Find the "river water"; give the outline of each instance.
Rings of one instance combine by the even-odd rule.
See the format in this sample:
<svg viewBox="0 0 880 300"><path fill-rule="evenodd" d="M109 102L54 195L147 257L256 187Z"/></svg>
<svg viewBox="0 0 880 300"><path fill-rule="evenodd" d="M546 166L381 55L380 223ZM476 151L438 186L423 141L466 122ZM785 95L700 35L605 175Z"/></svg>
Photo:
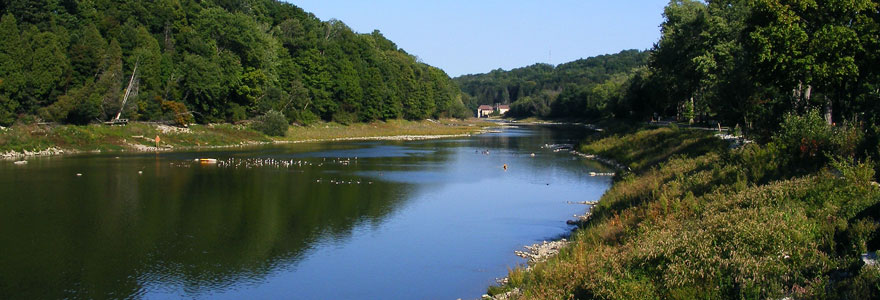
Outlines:
<svg viewBox="0 0 880 300"><path fill-rule="evenodd" d="M600 165L565 152L553 152L542 145L576 142L588 133L584 128L523 126L470 137L420 141L381 141L290 144L250 148L172 153L98 154L30 159L26 166L0 160L0 299L82 298L339 299L477 299L496 278L505 276L509 267L526 262L512 253L525 245L556 238L572 230L565 222L588 208L568 202L596 201L610 184L608 177L591 177L588 173L608 171ZM204 157L217 158L218 164L201 164L192 160Z"/></svg>

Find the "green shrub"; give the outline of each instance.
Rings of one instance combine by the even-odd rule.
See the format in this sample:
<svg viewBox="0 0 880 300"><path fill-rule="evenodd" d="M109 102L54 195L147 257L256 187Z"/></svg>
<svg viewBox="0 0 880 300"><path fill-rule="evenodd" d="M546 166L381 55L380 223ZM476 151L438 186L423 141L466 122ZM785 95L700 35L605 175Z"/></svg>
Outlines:
<svg viewBox="0 0 880 300"><path fill-rule="evenodd" d="M252 126L252 128L265 134L271 136L285 136L288 129L288 123L286 118L283 113L273 110L269 110L264 115L258 116Z"/></svg>
<svg viewBox="0 0 880 300"><path fill-rule="evenodd" d="M775 147L762 146L755 144L748 144L732 153L733 163L739 166L750 183L763 184L775 179L780 178L779 157L780 156L779 149Z"/></svg>
<svg viewBox="0 0 880 300"><path fill-rule="evenodd" d="M315 123L320 120L319 116L309 110L300 110L290 109L286 114L290 123L298 123L302 125L310 125Z"/></svg>
<svg viewBox="0 0 880 300"><path fill-rule="evenodd" d="M101 114L101 109L99 99L93 97L85 100L79 103L67 114L67 118L66 120L68 123L80 125L88 124L93 121L97 119Z"/></svg>
<svg viewBox="0 0 880 300"><path fill-rule="evenodd" d="M831 128L817 110L812 110L803 115L787 114L784 118L779 132L772 136L772 146L777 147L780 153L780 165L791 175L804 174L815 171L828 162L826 154L832 153L835 147L832 141L833 133Z"/></svg>
<svg viewBox="0 0 880 300"><path fill-rule="evenodd" d="M779 155L773 163L778 165L780 169L787 170L780 175L789 176L800 175L816 171L831 162L831 156L837 156L841 158L854 159L862 153L859 153L864 146L865 136L860 128L849 126L833 127L827 123L817 110L812 110L802 115L788 114L782 122L780 131L772 137L772 143L767 147L776 147Z"/></svg>
<svg viewBox="0 0 880 300"><path fill-rule="evenodd" d="M834 154L846 157L855 157L859 155L864 154L862 149L864 146L865 138L865 134L860 128L851 126L834 127L831 141L834 147Z"/></svg>
<svg viewBox="0 0 880 300"><path fill-rule="evenodd" d="M462 119L466 119L472 117L475 113L469 109L462 104L459 104L454 107L453 106L452 116L453 118Z"/></svg>
<svg viewBox="0 0 880 300"><path fill-rule="evenodd" d="M227 116L228 121L232 122L236 122L247 119L247 107L239 105L235 103L230 103L227 112L228 118Z"/></svg>
<svg viewBox="0 0 880 300"><path fill-rule="evenodd" d="M334 121L341 124L345 125L349 125L358 122L358 119L357 114L351 112L343 111L345 110L340 110L333 114L332 119Z"/></svg>

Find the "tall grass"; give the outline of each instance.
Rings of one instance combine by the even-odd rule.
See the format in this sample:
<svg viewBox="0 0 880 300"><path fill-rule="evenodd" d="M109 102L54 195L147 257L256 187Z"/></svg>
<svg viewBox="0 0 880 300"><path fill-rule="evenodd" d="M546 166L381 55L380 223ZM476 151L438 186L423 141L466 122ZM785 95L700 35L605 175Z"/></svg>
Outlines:
<svg viewBox="0 0 880 300"><path fill-rule="evenodd" d="M880 216L880 189L871 184L874 174L872 161L860 161L851 156L822 159L811 156L786 157L788 150L801 151L802 147L782 148L783 141L731 150L704 132L661 127L603 139L583 146L581 150L612 158L633 168L634 172L619 178L594 208L591 220L574 234L572 244L559 255L526 271L520 268L510 272L510 285L499 290L521 289L520 299L778 299L789 297L800 299L840 298L847 299L877 299L880 295L880 270L862 265L860 253L876 251ZM800 159L821 165L813 171L773 170ZM789 132L788 140L797 143L807 140Z"/></svg>

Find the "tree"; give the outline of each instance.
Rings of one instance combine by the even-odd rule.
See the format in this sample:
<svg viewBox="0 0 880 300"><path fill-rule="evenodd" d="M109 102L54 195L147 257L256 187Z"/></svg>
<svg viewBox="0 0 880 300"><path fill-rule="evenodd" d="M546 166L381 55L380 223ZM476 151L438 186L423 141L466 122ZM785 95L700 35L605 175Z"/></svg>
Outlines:
<svg viewBox="0 0 880 300"><path fill-rule="evenodd" d="M804 0L795 1L761 0L751 2L752 14L748 21L750 28L750 46L757 55L759 72L766 74L766 80L771 81L784 90L795 90L795 101L802 100L806 106L824 106L826 121L832 123L832 110L834 98L842 98L848 88L856 82L859 75L859 65L856 60L861 54L863 42L859 33L859 24L866 22L870 13L876 14L877 4L869 0L861 0L841 2L835 1L831 2ZM817 103L812 101L812 94L821 93L822 97ZM801 107L800 102L792 106Z"/></svg>
<svg viewBox="0 0 880 300"><path fill-rule="evenodd" d="M20 34L15 17L13 15L7 14L0 19L0 40L4 41L0 46L0 125L7 126L11 125L15 120L19 103L17 99L21 83L22 70L21 61L15 58L23 56L21 45Z"/></svg>
<svg viewBox="0 0 880 300"><path fill-rule="evenodd" d="M707 7L704 3L693 0L677 0L671 2L664 10L665 21L662 25L662 36L660 42L656 45L651 64L655 71L656 78L662 80L666 89L667 103L693 109L697 102L701 102L705 86L702 72L706 67L697 64L706 61L698 59L707 51L704 32L707 28L707 20L708 16ZM687 117L693 122L693 113ZM680 116L683 111L679 110Z"/></svg>
<svg viewBox="0 0 880 300"><path fill-rule="evenodd" d="M275 1L219 1L166 0L148 1L85 1L49 0L45 1L0 1L0 36L0 124L9 125L19 114L35 115L62 122L84 123L106 118L119 111L120 99L134 66L138 66L133 83L132 106L124 109L125 117L146 120L167 119L167 109L161 105L169 101L189 107L199 122L237 121L262 114L271 109L279 110L292 120L305 123L343 118L354 122L404 117L404 101L416 101L405 105L413 109L410 118L450 115L456 110L457 89L448 76L440 70L420 63L378 32L359 34L337 19L325 22L293 5ZM98 115L93 114L96 102Z"/></svg>

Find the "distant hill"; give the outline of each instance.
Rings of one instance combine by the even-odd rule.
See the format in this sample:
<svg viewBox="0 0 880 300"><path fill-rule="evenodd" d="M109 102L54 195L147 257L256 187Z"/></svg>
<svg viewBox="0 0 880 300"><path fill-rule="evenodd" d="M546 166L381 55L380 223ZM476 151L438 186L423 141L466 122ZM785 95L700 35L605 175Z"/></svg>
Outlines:
<svg viewBox="0 0 880 300"><path fill-rule="evenodd" d="M625 50L616 54L604 55L578 60L554 66L547 64L536 64L526 67L506 71L498 69L484 74L464 75L453 79L466 95L465 103L469 108L474 109L481 104L514 104L511 113L522 115L565 116L561 111L555 113L550 111L552 104L558 96L566 91L572 93L604 83L621 75L632 72L635 68L647 65L649 56L649 51ZM525 111L518 109L516 103L535 102L538 98L545 98L543 104L529 103L538 106L546 106L542 109L533 107L532 111Z"/></svg>
<svg viewBox="0 0 880 300"><path fill-rule="evenodd" d="M400 118L413 119L470 114L461 103L459 89L442 70L421 63L378 32L358 34L338 20L323 21L293 5L270 0L228 1L224 0L90 1L31 1L1 0L0 9L0 125L8 125L16 121L42 120L81 124L109 119L118 112L133 73L132 92L124 108L123 117L140 120L169 120L185 114L200 122L233 122L259 115L269 110L282 111L290 121L306 123L320 119L352 122Z"/></svg>

